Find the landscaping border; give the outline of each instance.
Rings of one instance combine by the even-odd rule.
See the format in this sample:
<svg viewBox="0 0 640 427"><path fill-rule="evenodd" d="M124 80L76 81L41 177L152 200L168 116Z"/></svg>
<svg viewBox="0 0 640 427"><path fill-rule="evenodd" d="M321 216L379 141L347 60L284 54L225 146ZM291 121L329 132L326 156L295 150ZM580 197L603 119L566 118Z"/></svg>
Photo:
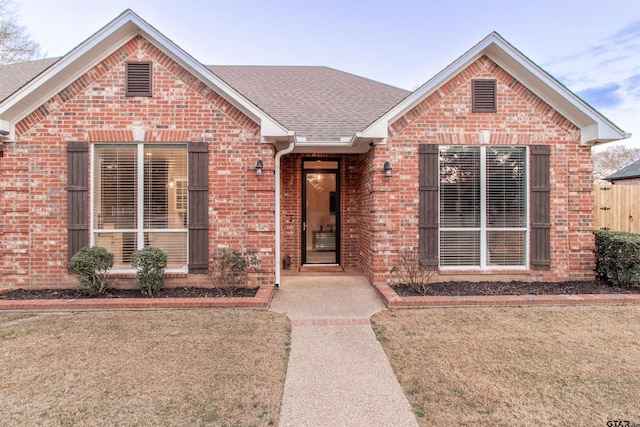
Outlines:
<svg viewBox="0 0 640 427"><path fill-rule="evenodd" d="M542 305L629 305L640 304L640 294L573 294L551 295L510 295L488 296L399 296L390 285L383 285L375 285L376 290L387 307L394 309L452 307L497 306L519 306Z"/></svg>
<svg viewBox="0 0 640 427"><path fill-rule="evenodd" d="M254 297L223 297L215 298L211 297L193 298L98 298L76 299L43 299L21 300L0 300L0 311L24 311L28 310L47 311L115 310L129 310L171 308L183 309L192 308L244 308L267 309L273 297L275 286L260 286Z"/></svg>

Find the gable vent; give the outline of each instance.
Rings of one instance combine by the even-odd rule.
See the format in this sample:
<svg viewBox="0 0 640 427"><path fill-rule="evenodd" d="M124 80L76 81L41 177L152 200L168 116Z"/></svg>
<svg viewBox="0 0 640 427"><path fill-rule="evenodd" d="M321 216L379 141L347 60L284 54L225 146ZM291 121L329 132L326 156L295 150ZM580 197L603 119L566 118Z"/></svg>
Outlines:
<svg viewBox="0 0 640 427"><path fill-rule="evenodd" d="M126 65L126 82L125 95L131 97L137 96L142 97L148 97L152 96L152 62L128 62Z"/></svg>
<svg viewBox="0 0 640 427"><path fill-rule="evenodd" d="M496 80L482 79L484 80L472 80L472 112L476 112L493 113L497 112Z"/></svg>

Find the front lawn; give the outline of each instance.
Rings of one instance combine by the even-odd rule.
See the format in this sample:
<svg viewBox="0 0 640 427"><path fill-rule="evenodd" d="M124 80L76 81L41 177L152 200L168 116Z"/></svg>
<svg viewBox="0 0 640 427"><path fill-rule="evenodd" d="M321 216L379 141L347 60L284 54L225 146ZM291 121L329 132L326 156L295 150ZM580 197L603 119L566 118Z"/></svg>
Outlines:
<svg viewBox="0 0 640 427"><path fill-rule="evenodd" d="M412 406L421 426L478 425L607 425L607 420L628 420L631 424L640 422L640 408L638 397L640 386L640 307L530 307L442 309L388 311L379 313L373 317L374 329Z"/></svg>
<svg viewBox="0 0 640 427"><path fill-rule="evenodd" d="M175 426L216 425L266 426L277 425L283 389L290 336L290 323L285 317L268 311L227 310L172 310L133 312L107 312L23 315L0 314L0 425L23 426L103 426L170 425Z"/></svg>

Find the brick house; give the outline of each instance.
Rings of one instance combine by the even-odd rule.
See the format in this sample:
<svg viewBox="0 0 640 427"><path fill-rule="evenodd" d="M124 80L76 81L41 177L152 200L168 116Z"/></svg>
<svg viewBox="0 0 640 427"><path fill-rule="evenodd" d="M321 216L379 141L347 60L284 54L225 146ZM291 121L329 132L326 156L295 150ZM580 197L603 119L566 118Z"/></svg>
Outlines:
<svg viewBox="0 0 640 427"><path fill-rule="evenodd" d="M67 274L68 259L84 245L106 246L115 256L114 276L125 285L133 276L128 262L132 251L145 245L159 246L169 254L168 284L205 284L211 254L224 247L258 252L263 271L252 276L256 284L279 284L285 259L293 271L306 268L361 271L373 284L387 283L400 250L419 247L444 281L465 278L537 280L573 280L593 277L591 145L626 138L623 132L494 32L412 93L327 67L204 66L129 9L63 57L0 67L0 132L3 146L0 161L0 289L76 287L76 280Z"/></svg>

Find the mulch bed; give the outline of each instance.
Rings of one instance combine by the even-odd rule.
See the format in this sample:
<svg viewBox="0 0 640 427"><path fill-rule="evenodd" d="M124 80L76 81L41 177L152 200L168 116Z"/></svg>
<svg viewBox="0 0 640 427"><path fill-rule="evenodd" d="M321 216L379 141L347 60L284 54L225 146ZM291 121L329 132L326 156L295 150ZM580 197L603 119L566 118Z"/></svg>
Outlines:
<svg viewBox="0 0 640 427"><path fill-rule="evenodd" d="M603 282L595 281L542 282L521 282L515 281L507 282L483 281L481 282L443 282L430 284L425 295L430 296L486 296L509 295L542 295L549 294L553 295L570 294L640 294L640 286L626 288L609 285ZM421 296L406 285L393 285L392 287L399 296Z"/></svg>
<svg viewBox="0 0 640 427"><path fill-rule="evenodd" d="M627 288L609 285L598 281L540 282L497 282L493 281L471 282L456 281L430 284L425 295L430 296L463 296L530 295L590 294L640 294L640 286ZM31 290L17 289L0 295L0 299L9 300L50 299L120 298L148 298L138 290L132 289L111 289L104 295L89 296L86 292L76 289L45 289ZM158 293L151 298L217 298L230 296L226 291L218 288L177 287L166 289ZM391 286L399 296L420 296L406 284ZM236 297L255 297L258 287L253 288L240 288L232 295Z"/></svg>
<svg viewBox="0 0 640 427"><path fill-rule="evenodd" d="M106 294L91 296L81 290L75 289L61 289L53 290L49 289L35 290L31 290L17 289L0 295L0 299L9 300L50 299L75 299L98 298L217 298L230 296L224 289L213 288L178 287L176 288L170 288L159 292L152 297L148 297L142 294L140 290L128 289L110 289ZM258 287L251 288L240 288L233 293L233 297L253 297L257 294Z"/></svg>

